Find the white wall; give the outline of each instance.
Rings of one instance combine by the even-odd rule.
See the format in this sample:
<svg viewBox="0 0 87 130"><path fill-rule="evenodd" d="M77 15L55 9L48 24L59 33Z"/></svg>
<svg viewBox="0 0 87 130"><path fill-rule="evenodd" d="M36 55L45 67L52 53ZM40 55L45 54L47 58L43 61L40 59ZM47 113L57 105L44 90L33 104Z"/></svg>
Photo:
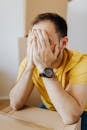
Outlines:
<svg viewBox="0 0 87 130"><path fill-rule="evenodd" d="M67 19L69 27L69 33L68 31L69 39L70 39L69 42L69 47L73 49L80 50L82 52L83 52L87 53L87 0L72 0L72 1L68 3L68 10Z"/></svg>
<svg viewBox="0 0 87 130"><path fill-rule="evenodd" d="M15 80L17 74L18 64L18 47L17 43L18 37L23 36L24 32L24 0L0 0L0 97L5 96L5 97L8 96L9 91L11 87L12 87Z"/></svg>

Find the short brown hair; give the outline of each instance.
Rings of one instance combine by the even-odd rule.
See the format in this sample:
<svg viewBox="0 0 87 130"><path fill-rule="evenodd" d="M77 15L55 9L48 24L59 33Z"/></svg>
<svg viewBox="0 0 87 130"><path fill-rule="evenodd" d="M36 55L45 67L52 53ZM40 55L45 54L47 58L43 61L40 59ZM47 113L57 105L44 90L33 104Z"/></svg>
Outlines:
<svg viewBox="0 0 87 130"><path fill-rule="evenodd" d="M67 24L63 17L62 17L59 15L55 13L43 13L41 14L40 14L36 17L35 18L33 22L32 21L32 26L42 21L46 20L50 20L52 23L53 21L53 23L55 26L56 31L61 34L59 35L62 37L67 36Z"/></svg>

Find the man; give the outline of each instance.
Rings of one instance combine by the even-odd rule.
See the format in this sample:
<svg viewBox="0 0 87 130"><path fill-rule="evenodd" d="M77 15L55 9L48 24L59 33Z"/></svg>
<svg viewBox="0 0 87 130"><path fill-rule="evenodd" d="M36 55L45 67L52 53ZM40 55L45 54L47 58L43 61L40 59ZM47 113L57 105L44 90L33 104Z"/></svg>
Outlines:
<svg viewBox="0 0 87 130"><path fill-rule="evenodd" d="M18 75L17 82L13 88L10 93L10 104L13 109L20 109L25 103L27 99L30 95L33 89L34 84L35 85L40 93L43 104L45 105L47 109L51 110L55 110L59 113L63 120L65 124L71 124L77 122L80 117L80 116L86 108L87 94L87 55L84 55L79 52L73 51L67 49L66 46L68 42L67 31L67 25L64 19L60 16L56 14L52 13L43 13L45 14L41 14L36 17L32 24L32 29L29 33L27 43L27 56L23 61L20 66Z"/></svg>

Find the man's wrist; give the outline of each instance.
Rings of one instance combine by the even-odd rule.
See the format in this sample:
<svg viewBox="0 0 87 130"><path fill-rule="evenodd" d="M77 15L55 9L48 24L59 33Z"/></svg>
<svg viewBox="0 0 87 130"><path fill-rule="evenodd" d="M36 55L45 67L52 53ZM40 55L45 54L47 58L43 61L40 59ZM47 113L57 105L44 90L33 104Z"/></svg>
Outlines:
<svg viewBox="0 0 87 130"><path fill-rule="evenodd" d="M46 67L47 69L47 65L43 64L44 65L38 65L37 68L40 74L41 73L43 72Z"/></svg>

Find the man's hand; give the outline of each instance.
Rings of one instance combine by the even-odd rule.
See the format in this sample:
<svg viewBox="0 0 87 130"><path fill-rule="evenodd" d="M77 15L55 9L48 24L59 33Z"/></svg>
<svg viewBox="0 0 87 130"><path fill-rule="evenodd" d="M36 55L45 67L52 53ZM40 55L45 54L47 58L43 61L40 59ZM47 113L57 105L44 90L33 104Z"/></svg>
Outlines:
<svg viewBox="0 0 87 130"><path fill-rule="evenodd" d="M52 52L48 36L46 32L42 30L37 29L39 30L34 30L34 34L33 45L33 57L34 63L37 67L39 70L40 71L41 71L46 67L51 67L51 65L57 58L57 56L59 52L57 45L55 43L55 50L56 51Z"/></svg>
<svg viewBox="0 0 87 130"><path fill-rule="evenodd" d="M28 65L30 68L34 68L33 57L33 44L32 44L34 37L34 35L32 31L31 32L30 30L29 35L27 39L27 53Z"/></svg>

